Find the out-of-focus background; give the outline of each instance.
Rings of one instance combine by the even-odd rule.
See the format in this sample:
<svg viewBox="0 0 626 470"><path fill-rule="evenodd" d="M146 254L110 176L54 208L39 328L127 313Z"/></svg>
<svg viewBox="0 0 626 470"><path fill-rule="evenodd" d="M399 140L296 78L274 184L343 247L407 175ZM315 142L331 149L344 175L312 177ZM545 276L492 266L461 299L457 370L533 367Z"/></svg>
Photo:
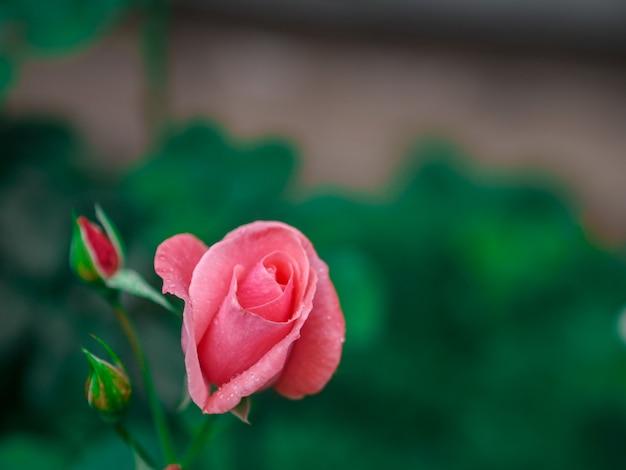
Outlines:
<svg viewBox="0 0 626 470"><path fill-rule="evenodd" d="M177 232L193 232L211 244L237 225L257 219L281 219L304 230L329 265L345 311L348 330L344 358L335 378L320 395L292 403L268 392L254 398L251 428L228 416L215 417L215 436L196 468L312 469L345 467L443 469L622 469L626 463L626 321L619 315L626 304L626 34L626 3L611 0L559 1L320 1L100 0L91 2L8 0L0 4L0 300L0 468L133 468L131 453L88 408L82 395L87 366L79 347L95 345L88 333L96 333L127 359L131 375L138 380L137 367L106 303L72 276L67 265L72 210L91 216L98 201L119 227L128 248L128 263L159 287L150 263L158 242ZM139 327L180 449L201 418L193 406L178 412L184 378L178 320L145 302L127 297L126 301ZM126 422L147 448L156 447L140 384Z"/></svg>

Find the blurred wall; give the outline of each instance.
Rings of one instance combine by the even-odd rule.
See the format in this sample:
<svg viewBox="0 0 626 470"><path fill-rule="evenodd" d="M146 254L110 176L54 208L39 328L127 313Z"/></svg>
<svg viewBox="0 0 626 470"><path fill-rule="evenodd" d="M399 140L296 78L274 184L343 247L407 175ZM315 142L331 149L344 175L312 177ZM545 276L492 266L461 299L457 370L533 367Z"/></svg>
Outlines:
<svg viewBox="0 0 626 470"><path fill-rule="evenodd" d="M522 168L557 173L578 192L582 208L607 238L626 237L626 110L626 63L618 58L542 52L541 48L525 50L468 45L461 42L344 34L327 35L313 32L210 19L208 14L177 14L172 21L170 77L170 107L175 119L203 116L217 119L241 137L280 133L296 140L305 156L303 179L305 184L339 183L358 188L380 185L419 135L439 132L457 141L479 160L498 167ZM10 113L51 113L64 115L85 131L102 157L121 165L145 151L144 102L137 24L129 21L100 43L78 55L57 60L43 59L24 64L18 84L6 106Z"/></svg>

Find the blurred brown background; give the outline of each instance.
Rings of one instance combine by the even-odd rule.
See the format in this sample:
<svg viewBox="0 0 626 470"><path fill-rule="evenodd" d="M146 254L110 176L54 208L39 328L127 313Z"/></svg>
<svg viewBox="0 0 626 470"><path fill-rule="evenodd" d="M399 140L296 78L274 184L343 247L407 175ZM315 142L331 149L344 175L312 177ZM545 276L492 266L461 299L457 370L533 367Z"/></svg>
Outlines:
<svg viewBox="0 0 626 470"><path fill-rule="evenodd" d="M626 235L626 58L626 8L622 2L557 2L550 7L533 2L507 2L508 8L484 0L472 3L456 2L299 2L295 5L275 0L258 4L242 0L233 2L183 2L174 6L171 22L169 104L175 120L201 116L218 119L234 134L245 137L279 133L295 140L304 153L303 184L337 183L361 189L382 184L418 136L435 133L454 139L478 159L496 167L531 169L558 174L577 194L582 208L606 240L622 240ZM51 113L65 115L83 130L101 155L115 156L118 164L137 158L146 148L146 140L138 25L132 18L94 46L67 58L46 57L23 64L17 88L10 94L6 107L12 114Z"/></svg>

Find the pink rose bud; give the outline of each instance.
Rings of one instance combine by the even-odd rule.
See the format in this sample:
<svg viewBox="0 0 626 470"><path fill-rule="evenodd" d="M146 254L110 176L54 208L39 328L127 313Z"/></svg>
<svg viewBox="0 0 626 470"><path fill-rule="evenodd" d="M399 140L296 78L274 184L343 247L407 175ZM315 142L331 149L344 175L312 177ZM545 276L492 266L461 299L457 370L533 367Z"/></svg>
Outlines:
<svg viewBox="0 0 626 470"><path fill-rule="evenodd" d="M176 464L170 464L163 470L182 470L182 468L180 465Z"/></svg>
<svg viewBox="0 0 626 470"><path fill-rule="evenodd" d="M97 411L106 422L118 422L130 401L132 391L130 382L125 368L116 354L102 341L98 340L107 350L114 360L113 364L97 357L84 348L83 351L89 363L89 374L85 385L86 399L91 408Z"/></svg>
<svg viewBox="0 0 626 470"><path fill-rule="evenodd" d="M183 320L182 341L190 396L204 413L222 413L232 410L245 398L270 386L287 398L296 399L319 392L331 378L339 364L345 332L345 320L325 263L321 261L309 240L297 229L279 222L255 222L233 230L221 241L208 248L192 234L180 234L166 240L158 247L155 259L155 270L163 280L163 292L174 294L185 301Z"/></svg>
<svg viewBox="0 0 626 470"><path fill-rule="evenodd" d="M123 265L123 253L117 232L102 210L96 206L96 215L104 228L105 232L97 225L82 216L75 219L73 236L70 251L70 265L80 278L88 282L98 282L112 277Z"/></svg>

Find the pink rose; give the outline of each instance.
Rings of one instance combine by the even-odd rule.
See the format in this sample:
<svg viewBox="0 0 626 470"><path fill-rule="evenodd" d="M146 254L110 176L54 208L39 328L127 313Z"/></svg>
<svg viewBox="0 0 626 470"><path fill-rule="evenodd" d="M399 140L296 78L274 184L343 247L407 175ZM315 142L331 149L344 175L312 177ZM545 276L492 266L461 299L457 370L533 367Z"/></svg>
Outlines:
<svg viewBox="0 0 626 470"><path fill-rule="evenodd" d="M339 364L345 332L345 321L326 264L320 260L311 243L300 231L283 223L259 221L240 227L231 232L221 241L208 248L192 234L180 234L167 239L158 247L155 259L155 270L163 280L163 292L174 294L185 301L183 320L182 341L190 396L205 413L224 413L238 405L241 399L271 386L281 395L294 399L319 392L331 378Z"/></svg>

